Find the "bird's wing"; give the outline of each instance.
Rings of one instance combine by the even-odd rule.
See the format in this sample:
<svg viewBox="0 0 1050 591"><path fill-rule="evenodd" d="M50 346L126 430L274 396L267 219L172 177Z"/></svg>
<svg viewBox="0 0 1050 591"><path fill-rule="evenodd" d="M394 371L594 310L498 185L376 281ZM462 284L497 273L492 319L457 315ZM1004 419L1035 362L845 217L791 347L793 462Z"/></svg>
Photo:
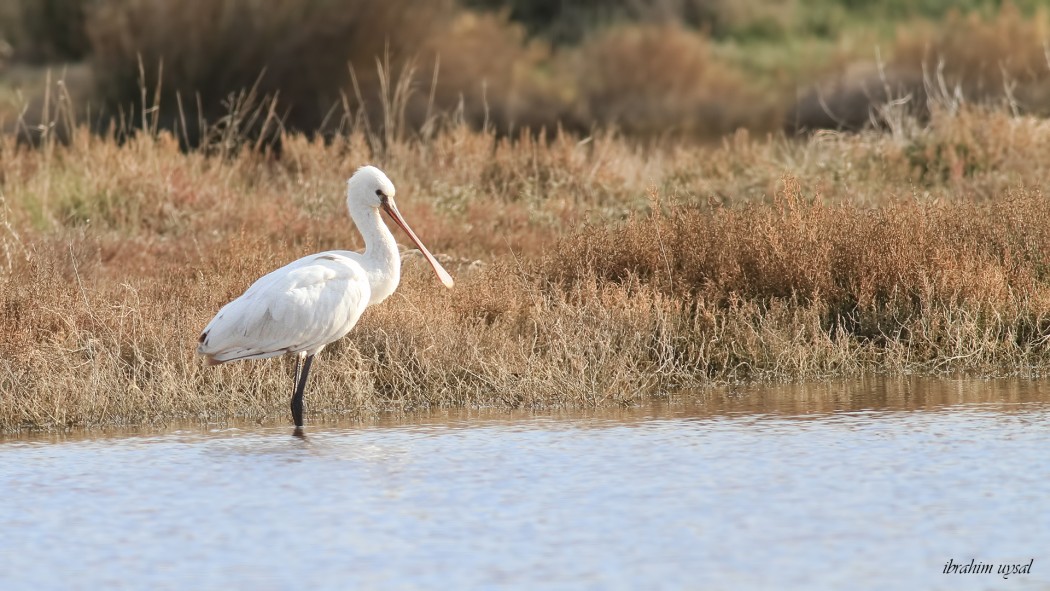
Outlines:
<svg viewBox="0 0 1050 591"><path fill-rule="evenodd" d="M357 261L338 253L328 252L303 258L272 272L256 281L243 295L223 307L202 333L199 340L198 352L214 363L233 360L271 357L285 353L304 351L315 352L325 345L342 337L355 325L370 300L370 289L366 273Z"/></svg>

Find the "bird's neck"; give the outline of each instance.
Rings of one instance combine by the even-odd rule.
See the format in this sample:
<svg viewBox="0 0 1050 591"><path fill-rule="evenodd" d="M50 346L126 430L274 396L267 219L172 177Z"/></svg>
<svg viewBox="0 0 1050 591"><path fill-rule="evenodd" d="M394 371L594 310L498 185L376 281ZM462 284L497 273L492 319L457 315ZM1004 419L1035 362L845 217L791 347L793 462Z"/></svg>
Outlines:
<svg viewBox="0 0 1050 591"><path fill-rule="evenodd" d="M378 209L366 206L351 209L350 214L365 241L365 249L362 263L368 275L371 291L370 304L376 304L385 299L396 289L400 278L400 255L396 241L388 226L384 223Z"/></svg>

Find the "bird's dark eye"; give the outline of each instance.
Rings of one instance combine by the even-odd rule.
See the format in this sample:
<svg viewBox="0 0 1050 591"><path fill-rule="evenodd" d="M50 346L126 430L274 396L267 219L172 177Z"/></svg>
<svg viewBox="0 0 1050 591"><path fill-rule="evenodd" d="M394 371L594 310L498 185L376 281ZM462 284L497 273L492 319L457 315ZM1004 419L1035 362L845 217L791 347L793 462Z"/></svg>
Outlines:
<svg viewBox="0 0 1050 591"><path fill-rule="evenodd" d="M381 189L377 189L375 192L376 195L381 197L385 195Z"/></svg>

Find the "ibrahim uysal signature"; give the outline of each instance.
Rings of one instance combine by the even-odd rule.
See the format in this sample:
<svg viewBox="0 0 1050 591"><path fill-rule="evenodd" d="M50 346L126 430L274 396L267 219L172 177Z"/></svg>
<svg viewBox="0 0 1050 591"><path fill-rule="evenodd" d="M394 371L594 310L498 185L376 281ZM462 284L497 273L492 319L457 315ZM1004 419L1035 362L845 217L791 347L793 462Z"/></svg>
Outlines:
<svg viewBox="0 0 1050 591"><path fill-rule="evenodd" d="M1034 559L1032 559L1026 564L1021 564L1001 563L997 564L980 562L972 558L969 563L957 563L950 559L945 565L943 571L944 574L990 574L994 572L1001 575L1004 579L1013 574L1030 574Z"/></svg>

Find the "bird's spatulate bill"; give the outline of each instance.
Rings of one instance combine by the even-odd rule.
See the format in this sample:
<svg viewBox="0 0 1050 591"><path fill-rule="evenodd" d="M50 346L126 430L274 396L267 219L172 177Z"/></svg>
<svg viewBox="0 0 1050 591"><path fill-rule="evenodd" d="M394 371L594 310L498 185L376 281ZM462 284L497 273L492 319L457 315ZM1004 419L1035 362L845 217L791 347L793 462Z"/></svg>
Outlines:
<svg viewBox="0 0 1050 591"><path fill-rule="evenodd" d="M452 278L449 274L423 244L404 220L392 200L383 203L383 209L401 229L405 231L409 237L424 256L432 267L440 280L447 288L451 288L455 285Z"/></svg>

